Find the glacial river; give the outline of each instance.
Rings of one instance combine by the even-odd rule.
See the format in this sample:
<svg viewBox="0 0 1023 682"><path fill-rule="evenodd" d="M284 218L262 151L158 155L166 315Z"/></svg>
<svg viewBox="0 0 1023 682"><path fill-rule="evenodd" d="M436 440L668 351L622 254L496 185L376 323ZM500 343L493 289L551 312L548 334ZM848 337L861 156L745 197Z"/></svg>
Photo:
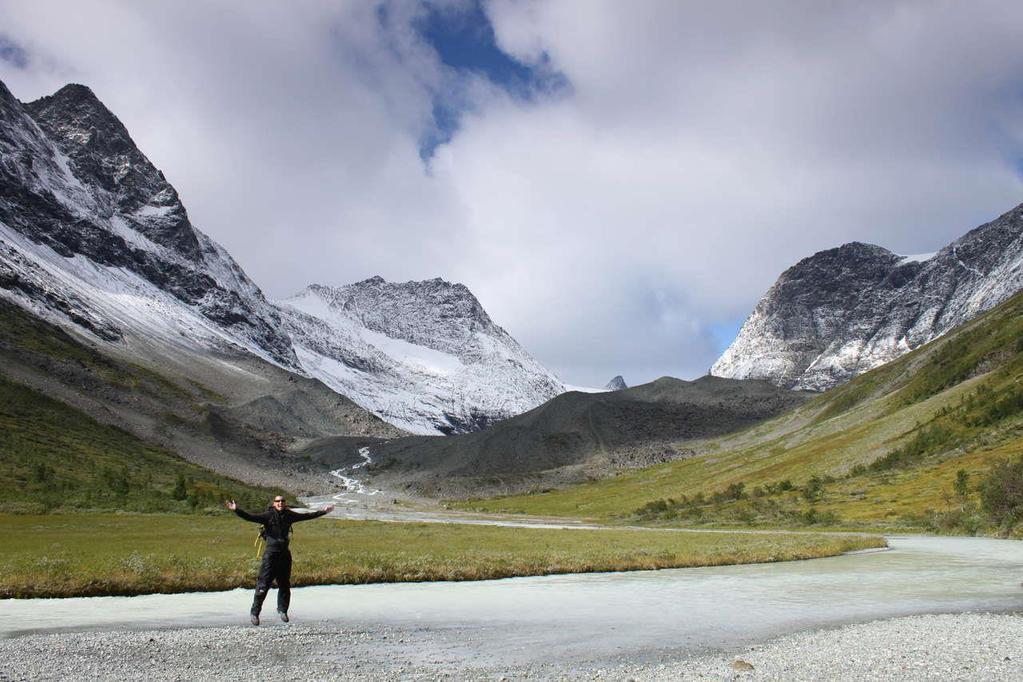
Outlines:
<svg viewBox="0 0 1023 682"><path fill-rule="evenodd" d="M799 630L912 614L976 611L1023 611L1023 542L975 538L889 537L890 550L795 562L724 567L519 578L483 582L320 586L294 589L291 609L294 622L331 621L351 626L395 625L433 631L455 630L475 633L471 655L504 662L525 663L555 656L566 660L594 654L641 656L646 652L732 647ZM0 601L0 637L16 637L34 632L181 627L246 624L250 590L222 592L120 597ZM271 593L264 614L267 626L284 627L276 621Z"/></svg>

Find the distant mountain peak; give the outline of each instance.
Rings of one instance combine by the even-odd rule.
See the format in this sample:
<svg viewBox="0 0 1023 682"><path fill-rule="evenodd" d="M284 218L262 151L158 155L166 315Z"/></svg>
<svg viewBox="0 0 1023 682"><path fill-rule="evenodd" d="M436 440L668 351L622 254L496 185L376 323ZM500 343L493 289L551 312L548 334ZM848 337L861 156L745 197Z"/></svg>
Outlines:
<svg viewBox="0 0 1023 682"><path fill-rule="evenodd" d="M623 390L629 387L628 386L621 375L617 375L606 384L605 388L612 391Z"/></svg>
<svg viewBox="0 0 1023 682"><path fill-rule="evenodd" d="M395 425L419 433L454 433L475 430L532 408L566 390L562 383L494 322L466 286L439 279L392 283L376 277L340 287L312 285L280 305L285 323L308 372Z"/></svg>

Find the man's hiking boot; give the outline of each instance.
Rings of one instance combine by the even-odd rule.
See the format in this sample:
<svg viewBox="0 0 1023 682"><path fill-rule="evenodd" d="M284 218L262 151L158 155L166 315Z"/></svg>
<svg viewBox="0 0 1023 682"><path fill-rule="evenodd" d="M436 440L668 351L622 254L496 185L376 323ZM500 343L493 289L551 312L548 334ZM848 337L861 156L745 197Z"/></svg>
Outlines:
<svg viewBox="0 0 1023 682"><path fill-rule="evenodd" d="M289 618L287 612L281 611L277 612L279 613L281 621L285 622L285 623L289 622Z"/></svg>
<svg viewBox="0 0 1023 682"><path fill-rule="evenodd" d="M250 614L250 621L252 625L257 626L261 623L260 622L258 614L254 613Z"/></svg>

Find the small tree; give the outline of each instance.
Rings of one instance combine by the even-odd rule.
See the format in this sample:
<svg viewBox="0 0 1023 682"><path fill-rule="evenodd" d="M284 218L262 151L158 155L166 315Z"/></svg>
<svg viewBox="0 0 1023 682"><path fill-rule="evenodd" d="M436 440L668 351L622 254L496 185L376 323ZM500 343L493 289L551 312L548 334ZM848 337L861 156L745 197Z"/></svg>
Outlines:
<svg viewBox="0 0 1023 682"><path fill-rule="evenodd" d="M953 485L954 491L960 502L961 509L965 510L966 505L969 494L969 474L963 469L959 469L957 472L955 481Z"/></svg>
<svg viewBox="0 0 1023 682"><path fill-rule="evenodd" d="M735 500L740 500L746 497L745 492L745 482L737 482L729 485L724 492L724 496L728 499Z"/></svg>
<svg viewBox="0 0 1023 682"><path fill-rule="evenodd" d="M172 497L176 500L184 500L187 496L186 482L183 474L179 473L176 480L174 489L172 491Z"/></svg>
<svg viewBox="0 0 1023 682"><path fill-rule="evenodd" d="M802 491L803 497L808 501L813 502L819 500L823 497L824 480L815 474L805 485Z"/></svg>

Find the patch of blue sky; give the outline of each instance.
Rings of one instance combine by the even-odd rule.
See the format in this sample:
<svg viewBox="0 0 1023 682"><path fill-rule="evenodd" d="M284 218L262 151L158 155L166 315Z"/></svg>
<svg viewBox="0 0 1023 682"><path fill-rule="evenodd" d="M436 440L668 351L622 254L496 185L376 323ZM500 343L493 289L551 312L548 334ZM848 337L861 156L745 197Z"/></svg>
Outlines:
<svg viewBox="0 0 1023 682"><path fill-rule="evenodd" d="M417 27L421 37L436 51L442 63L457 72L481 76L519 100L533 101L542 96L554 94L567 88L568 82L566 78L552 69L545 55L537 64L523 64L498 48L493 28L479 0L458 5L429 4ZM420 142L420 155L425 161L431 157L436 147L449 141L457 131L462 116L470 105L458 92L434 92L433 111L433 129L424 134Z"/></svg>
<svg viewBox="0 0 1023 682"><path fill-rule="evenodd" d="M735 340L745 320L743 319L736 319L736 320L717 322L711 324L706 327L706 331L712 340L715 348L718 354L723 353Z"/></svg>
<svg viewBox="0 0 1023 682"><path fill-rule="evenodd" d="M29 61L28 53L16 43L6 36L0 35L0 60L12 65L19 69L23 69L27 68Z"/></svg>

